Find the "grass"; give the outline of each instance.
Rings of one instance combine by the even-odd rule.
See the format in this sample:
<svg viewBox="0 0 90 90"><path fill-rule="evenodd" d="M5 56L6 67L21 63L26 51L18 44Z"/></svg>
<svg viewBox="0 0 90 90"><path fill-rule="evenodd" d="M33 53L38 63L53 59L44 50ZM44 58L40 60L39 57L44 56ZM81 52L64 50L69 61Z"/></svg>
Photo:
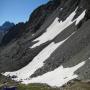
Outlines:
<svg viewBox="0 0 90 90"><path fill-rule="evenodd" d="M67 84L60 88L54 88L47 85L39 84L32 84L24 85L22 84L18 85L18 90L90 90L90 83L83 82L77 81L75 81L75 82Z"/></svg>
<svg viewBox="0 0 90 90"><path fill-rule="evenodd" d="M7 86L16 86L17 88L17 90L90 90L90 83L88 82L74 81L73 81L69 83L68 83L60 88L51 87L45 84L37 84L37 83L25 85L20 83L17 83L11 80L9 79L11 78L7 78L1 75L0 76L0 87L2 87L4 85L3 82L7 82Z"/></svg>
<svg viewBox="0 0 90 90"><path fill-rule="evenodd" d="M60 90L56 88L51 88L50 86L41 84L35 84L23 85L22 84L18 86L18 90Z"/></svg>

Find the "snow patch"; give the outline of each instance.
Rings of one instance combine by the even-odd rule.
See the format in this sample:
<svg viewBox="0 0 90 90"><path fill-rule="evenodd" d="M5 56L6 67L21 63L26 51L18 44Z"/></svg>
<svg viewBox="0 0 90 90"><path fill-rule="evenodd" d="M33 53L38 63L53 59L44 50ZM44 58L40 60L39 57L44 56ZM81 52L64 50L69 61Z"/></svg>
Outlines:
<svg viewBox="0 0 90 90"><path fill-rule="evenodd" d="M47 28L46 32L37 38L33 42L38 41L36 44L33 45L32 47L29 48L34 48L48 41L53 40L56 36L59 35L64 29L71 25L72 23L76 22L76 26L84 18L86 10L83 11L83 13L77 19L73 20L74 17L76 15L76 10L78 9L76 8L76 10L73 12L70 15L69 17L67 17L67 19L65 21L62 22L62 21L59 22L58 20L60 19L58 17L54 20L54 22ZM73 20L73 21L72 20Z"/></svg>
<svg viewBox="0 0 90 90"><path fill-rule="evenodd" d="M53 42L50 44L39 53L28 65L17 71L11 72L7 72L2 75L9 76L7 75L12 76L17 76L14 80L18 81L23 80L21 81L29 79L32 74L37 70L42 67L44 63L43 62L49 58L54 51L68 39L72 36L75 32L73 33L68 37L64 40L58 43L55 43Z"/></svg>
<svg viewBox="0 0 90 90"><path fill-rule="evenodd" d="M64 8L60 8L60 11L64 10L62 9Z"/></svg>
<svg viewBox="0 0 90 90"><path fill-rule="evenodd" d="M84 61L82 62L77 65L73 67L65 68L61 65L61 66L53 71L47 73L41 76L35 77L37 78L33 78L30 80L26 80L22 83L28 84L29 83L44 83L50 85L50 86L54 86L59 87L63 85L69 81L78 77L79 76L73 73L85 64L85 61Z"/></svg>
<svg viewBox="0 0 90 90"><path fill-rule="evenodd" d="M59 18L56 18L52 24L47 28L46 32L34 40L33 42L38 41L38 42L31 47L29 48L34 48L44 43L53 39L58 35L66 28L73 23L72 19L73 19L76 13L75 14L76 11L76 10L72 13L71 14L63 23L62 20L59 24L59 20L58 22Z"/></svg>

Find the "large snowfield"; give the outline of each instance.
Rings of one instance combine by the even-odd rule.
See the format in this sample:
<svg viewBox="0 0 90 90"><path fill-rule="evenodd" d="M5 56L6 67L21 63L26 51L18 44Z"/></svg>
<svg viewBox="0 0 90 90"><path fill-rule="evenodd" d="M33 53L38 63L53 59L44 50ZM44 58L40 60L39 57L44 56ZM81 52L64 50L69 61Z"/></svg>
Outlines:
<svg viewBox="0 0 90 90"><path fill-rule="evenodd" d="M70 38L75 32L70 35L70 36L58 43L53 42L51 43L40 52L28 65L19 70L12 72L7 72L3 73L3 75L8 76L8 75L13 76L13 75L18 76L13 80L20 81L22 80L22 83L26 84L33 83L45 83L51 86L56 86L58 87L63 85L69 81L73 79L78 77L79 76L73 73L85 64L85 61L82 62L76 65L77 66L69 67L65 68L61 65L56 69L50 72L48 72L40 76L38 76L34 78L30 78L31 75L35 73L34 72L43 66L44 64L43 62L49 58L54 51ZM75 11L71 13L71 14L66 20L62 22L63 21L59 22L58 19L60 18L56 18L54 22L48 27L45 33L44 33L33 41L33 42L35 41L39 41L31 47L29 48L35 48L35 47L40 45L44 43L53 39L62 32L62 31L73 23L76 22L76 25L84 18L86 10L84 10L80 16L74 20L73 19L76 14L76 13L77 8Z"/></svg>
<svg viewBox="0 0 90 90"><path fill-rule="evenodd" d="M53 87L55 87L53 86L59 87L63 85L69 81L78 77L79 76L73 73L85 64L85 61L84 61L75 66L68 68L64 68L62 65L58 68L53 71L47 73L41 76L39 76L30 80L24 80L23 84L24 83L26 84L31 83L45 83Z"/></svg>

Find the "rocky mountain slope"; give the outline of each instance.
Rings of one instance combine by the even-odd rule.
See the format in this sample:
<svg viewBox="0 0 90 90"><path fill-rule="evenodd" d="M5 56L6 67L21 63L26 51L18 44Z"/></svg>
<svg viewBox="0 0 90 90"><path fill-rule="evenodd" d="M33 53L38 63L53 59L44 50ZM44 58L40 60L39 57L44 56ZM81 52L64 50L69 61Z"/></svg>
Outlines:
<svg viewBox="0 0 90 90"><path fill-rule="evenodd" d="M47 3L48 4L43 5L38 8L32 13L30 18L29 21L24 24L23 25L23 32L17 39L17 33L9 42L5 43L2 44L7 46L3 46L0 49L1 49L0 56L0 71L3 75L8 76L12 78L17 81L23 81L21 82L25 84L34 83L43 83L47 84L51 86L55 86L59 87L63 85L69 81L74 79L76 78L80 80L89 80L90 78L90 27L90 19L89 21L90 15L90 0L52 0ZM3 42L5 41L6 42L8 40L4 39L3 38ZM6 37L11 35L8 34Z"/></svg>
<svg viewBox="0 0 90 90"><path fill-rule="evenodd" d="M11 23L7 21L8 22L6 22L1 26L0 27L0 45L1 43L3 38L6 33L8 33L9 29L13 27L14 25L14 23Z"/></svg>
<svg viewBox="0 0 90 90"><path fill-rule="evenodd" d="M10 29L10 28L14 26L14 23L9 23L11 22L7 21L1 26L0 27L0 31L6 31Z"/></svg>

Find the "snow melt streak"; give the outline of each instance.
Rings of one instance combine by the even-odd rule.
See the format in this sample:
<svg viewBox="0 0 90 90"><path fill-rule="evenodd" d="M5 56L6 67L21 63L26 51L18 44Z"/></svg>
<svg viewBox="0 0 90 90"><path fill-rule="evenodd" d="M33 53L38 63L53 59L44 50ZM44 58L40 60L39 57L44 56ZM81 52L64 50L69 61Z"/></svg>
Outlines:
<svg viewBox="0 0 90 90"><path fill-rule="evenodd" d="M84 10L82 14L77 18L76 25L80 24L79 23L84 17L86 13L86 10Z"/></svg>

